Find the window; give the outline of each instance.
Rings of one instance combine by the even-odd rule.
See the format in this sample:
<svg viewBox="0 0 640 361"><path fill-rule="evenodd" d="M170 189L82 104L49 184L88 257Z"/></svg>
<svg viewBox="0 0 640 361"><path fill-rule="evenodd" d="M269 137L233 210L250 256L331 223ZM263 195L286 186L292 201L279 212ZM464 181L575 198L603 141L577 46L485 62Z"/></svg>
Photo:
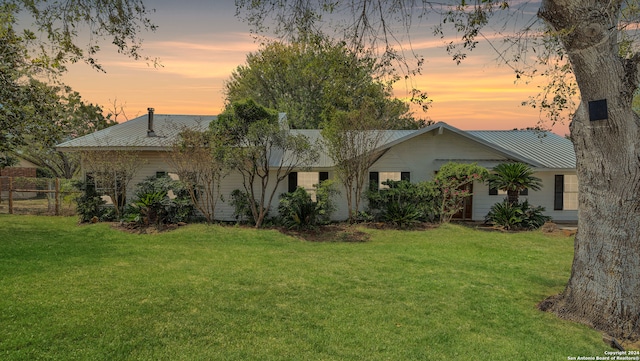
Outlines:
<svg viewBox="0 0 640 361"><path fill-rule="evenodd" d="M389 180L394 181L400 181L401 179L401 172L379 172L379 180L378 189L385 189L389 188L389 186L382 183Z"/></svg>
<svg viewBox="0 0 640 361"><path fill-rule="evenodd" d="M313 201L317 200L316 199L316 194L315 185L319 184L320 182L328 179L328 172L293 172L289 174L289 178L288 191L293 192L298 187L302 187L310 194Z"/></svg>
<svg viewBox="0 0 640 361"><path fill-rule="evenodd" d="M564 187L563 202L565 210L578 210L578 184L576 175L564 175Z"/></svg>
<svg viewBox="0 0 640 361"><path fill-rule="evenodd" d="M555 175L554 210L578 210L578 183L576 175Z"/></svg>
<svg viewBox="0 0 640 361"><path fill-rule="evenodd" d="M387 189L389 185L382 184L388 180L397 181L405 180L410 182L410 172L370 172L369 177L370 185L370 189Z"/></svg>

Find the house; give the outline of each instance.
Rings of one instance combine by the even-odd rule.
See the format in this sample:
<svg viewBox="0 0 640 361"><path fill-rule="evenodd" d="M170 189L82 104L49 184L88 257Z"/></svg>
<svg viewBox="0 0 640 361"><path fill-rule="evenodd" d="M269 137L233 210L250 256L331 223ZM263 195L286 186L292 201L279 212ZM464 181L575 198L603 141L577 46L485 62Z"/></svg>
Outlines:
<svg viewBox="0 0 640 361"><path fill-rule="evenodd" d="M394 180L407 179L413 182L431 180L441 166L448 162L475 163L490 169L502 162L518 161L528 164L542 180L543 186L541 190L522 194L521 198L528 199L531 204L546 207L546 213L556 221L577 221L577 186L575 153L571 141L552 133L532 130L486 131L465 131L441 122L418 130L385 131L384 140L379 148L379 157L370 168L370 179L381 183L388 179ZM179 132L186 127L201 130L206 129L215 116L174 115L157 115L151 108L149 114L58 145L57 150L68 152L87 150L135 150L144 161L131 184L135 184L152 175L172 172L166 160L166 155ZM276 194L284 193L298 185L309 189L321 180L335 177L332 159L322 152L319 158L310 168L291 174L288 182L281 182ZM463 218L473 220L483 220L492 205L503 200L505 195L485 184L478 183L473 185L473 196L466 204ZM231 191L241 188L242 180L240 174L231 173L222 180L220 190L226 201L220 202L216 214L219 220L233 220L233 208L228 202ZM345 197L339 197L334 219L339 220L347 219L347 207ZM289 130L295 133L306 135L312 142L321 138L320 130ZM270 208L274 211L278 204L276 198Z"/></svg>
<svg viewBox="0 0 640 361"><path fill-rule="evenodd" d="M38 166L31 162L18 156L17 158L18 162L14 166L4 168L0 170L0 176L7 177L28 177L35 178Z"/></svg>
<svg viewBox="0 0 640 361"><path fill-rule="evenodd" d="M18 156L17 157L18 162L13 166L4 168L0 170L0 200L5 199L9 197L9 186L10 188L9 178L37 178L37 170L38 166L31 162ZM13 192L12 197L15 199L27 199L37 197L37 192ZM23 186L29 185L27 188L31 189L36 188L32 181L27 183L23 180ZM14 182L14 188L16 187Z"/></svg>

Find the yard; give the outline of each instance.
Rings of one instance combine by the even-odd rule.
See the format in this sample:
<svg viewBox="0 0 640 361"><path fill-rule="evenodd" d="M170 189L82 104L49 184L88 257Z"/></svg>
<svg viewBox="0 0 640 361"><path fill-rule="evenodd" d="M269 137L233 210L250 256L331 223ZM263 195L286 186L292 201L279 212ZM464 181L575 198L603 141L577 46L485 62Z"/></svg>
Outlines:
<svg viewBox="0 0 640 361"><path fill-rule="evenodd" d="M603 356L607 348L598 332L538 311L535 304L561 291L568 278L572 255L572 238L538 232L514 233L486 232L454 225L420 231L404 231L361 229L371 235L368 242L308 242L273 231L226 226L191 225L159 234L132 234L114 229L108 224L78 225L76 217L14 216L0 216L0 360L563 360L578 356Z"/></svg>

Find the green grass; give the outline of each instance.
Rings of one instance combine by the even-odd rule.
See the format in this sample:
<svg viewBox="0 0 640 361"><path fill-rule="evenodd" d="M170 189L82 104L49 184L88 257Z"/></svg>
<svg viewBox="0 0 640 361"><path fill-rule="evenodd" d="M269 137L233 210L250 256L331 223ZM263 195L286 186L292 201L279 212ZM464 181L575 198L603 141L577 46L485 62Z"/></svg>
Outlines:
<svg viewBox="0 0 640 361"><path fill-rule="evenodd" d="M367 243L307 242L285 236L276 231L200 225L193 225L163 234L137 235L116 231L107 224L77 226L75 218L0 215L0 360L566 360L568 356L602 356L606 348L599 333L536 310L536 303L561 291L569 275L573 240L565 237L553 237L534 232L517 234L479 231L452 225L426 231L366 230L372 237Z"/></svg>

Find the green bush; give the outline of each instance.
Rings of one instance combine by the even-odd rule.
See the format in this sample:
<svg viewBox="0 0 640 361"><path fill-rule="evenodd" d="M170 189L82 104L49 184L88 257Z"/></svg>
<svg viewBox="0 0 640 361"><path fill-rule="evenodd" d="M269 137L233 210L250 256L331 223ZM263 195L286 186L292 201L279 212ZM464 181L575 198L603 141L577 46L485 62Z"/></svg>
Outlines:
<svg viewBox="0 0 640 361"><path fill-rule="evenodd" d="M194 214L194 207L189 196L188 191L181 181L173 180L167 176L159 177L151 176L138 184L135 193L136 201L130 204L126 211L125 220L151 225L168 224L188 221ZM169 196L171 191L172 197Z"/></svg>
<svg viewBox="0 0 640 361"><path fill-rule="evenodd" d="M76 211L80 218L80 222L91 222L94 218L101 220L105 214L105 206L106 202L97 194L93 185L83 181L75 181L73 186L83 192L81 195L75 198L76 204Z"/></svg>
<svg viewBox="0 0 640 361"><path fill-rule="evenodd" d="M521 203L521 208L523 212L523 221L520 227L527 229L538 229L547 222L551 221L551 217L544 215L545 208L541 206L530 206L527 200Z"/></svg>
<svg viewBox="0 0 640 361"><path fill-rule="evenodd" d="M394 224L395 226L403 228L404 227L410 226L420 221L422 214L418 209L416 205L412 203L401 204L393 202L388 205L383 214L383 220L388 223Z"/></svg>
<svg viewBox="0 0 640 361"><path fill-rule="evenodd" d="M531 230L539 228L546 222L552 218L543 214L545 208L540 206L530 206L527 200L521 203L511 204L507 198L504 201L493 205L485 218L485 222L494 224L508 230L515 229L527 229Z"/></svg>
<svg viewBox="0 0 640 361"><path fill-rule="evenodd" d="M316 193L316 207L318 212L317 217L318 217L317 222L321 224L328 224L331 220L331 215L336 211L337 207L335 204L334 197L340 193L336 188L334 180L329 179L323 181L316 185L314 185Z"/></svg>
<svg viewBox="0 0 640 361"><path fill-rule="evenodd" d="M316 194L316 201L313 201L310 194L303 187L298 187L294 192L286 193L281 196L278 208L281 224L290 229L299 229L310 228L317 225L329 223L332 214L336 208L333 198L338 192L334 187L334 183L330 180L326 180L315 186Z"/></svg>
<svg viewBox="0 0 640 361"><path fill-rule="evenodd" d="M231 196L230 205L234 207L234 217L238 223L249 222L253 222L255 223L249 200L249 195L239 189L235 189L235 190L231 192Z"/></svg>
<svg viewBox="0 0 640 361"><path fill-rule="evenodd" d="M278 212L281 218L281 223L286 227L290 229L298 229L309 228L316 225L318 217L318 211L316 207L316 203L311 198L310 194L303 187L299 187L293 192L286 193L281 196L278 208Z"/></svg>
<svg viewBox="0 0 640 361"><path fill-rule="evenodd" d="M382 183L388 186L388 188L377 190L370 190L367 194L370 212L375 220L391 223L399 227L404 227L419 222L432 222L438 218L437 190L433 182L410 183L409 181L386 181Z"/></svg>

